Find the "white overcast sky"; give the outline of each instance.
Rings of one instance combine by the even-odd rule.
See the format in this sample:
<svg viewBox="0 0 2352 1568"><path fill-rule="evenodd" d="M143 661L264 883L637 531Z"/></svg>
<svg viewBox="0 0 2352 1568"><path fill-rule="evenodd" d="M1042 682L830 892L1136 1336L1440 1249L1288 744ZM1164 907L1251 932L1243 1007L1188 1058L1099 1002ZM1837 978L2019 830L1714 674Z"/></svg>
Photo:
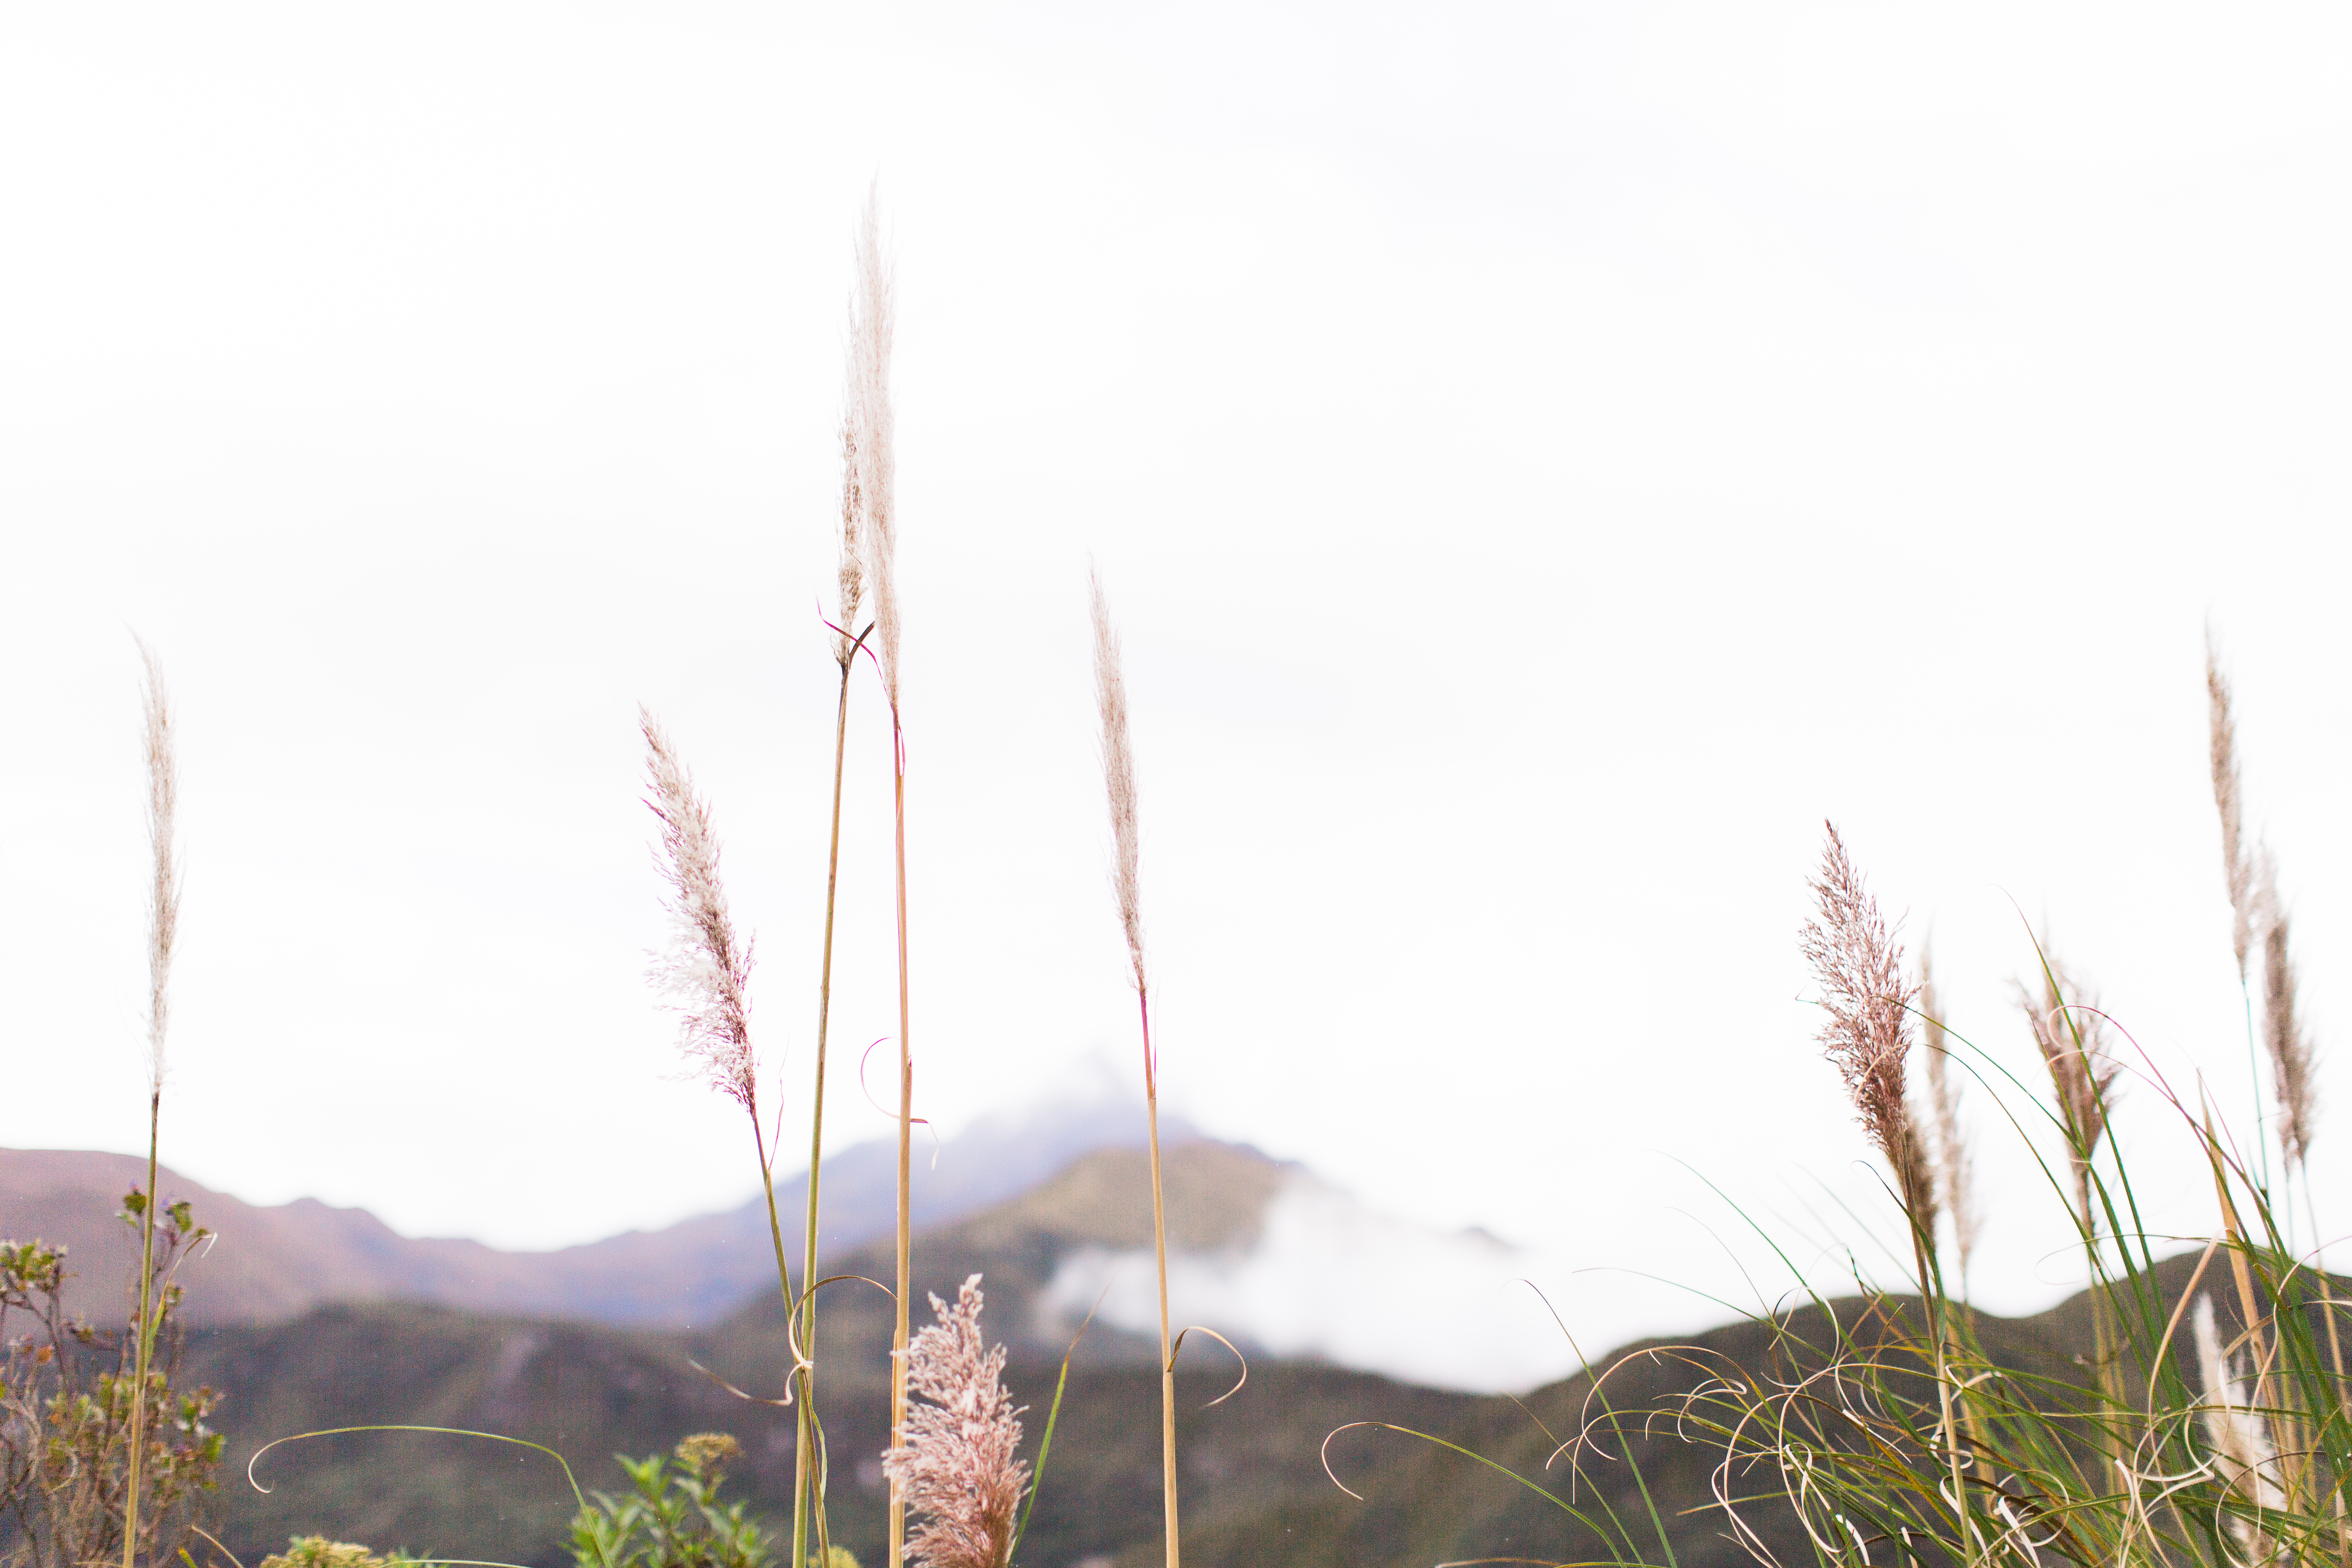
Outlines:
<svg viewBox="0 0 2352 1568"><path fill-rule="evenodd" d="M824 647L850 231L877 176L901 287L898 369L918 1107L948 1130L1133 1051L1095 772L1083 581L1097 557L1125 629L1143 795L1147 915L1171 1104L1414 1219L1484 1226L1571 1264L1720 1282L1702 1174L1792 1237L1839 1233L1831 1194L1872 1202L1867 1152L1819 1055L1795 934L1828 816L1915 941L1932 931L1954 1023L2023 1073L2031 1050L2005 995L2039 921L2167 1069L2245 1115L2245 1043L2205 769L2200 628L2210 615L2238 677L2253 815L2281 858L2327 1068L2319 1206L2352 1229L2352 1022L2345 424L2352 407L2352 33L2329 7L514 5L8 6L0 16L0 1144L141 1148L142 837L134 628L161 653L181 707L188 879L163 1152L187 1174L248 1197L365 1204L405 1231L553 1246L741 1200L752 1171L740 1118L685 1084L641 971L660 934L634 706L662 714L715 803L740 918L759 931L758 1022L797 1121L805 1104L835 677ZM836 1029L846 1058L893 1031L886 727L857 686ZM1980 1100L1994 1212L1979 1271L1995 1305L2039 1300L2068 1274L2025 1153ZM2124 1126L2169 1225L2208 1225L2179 1136L2141 1089ZM842 1075L837 1136L887 1130Z"/></svg>

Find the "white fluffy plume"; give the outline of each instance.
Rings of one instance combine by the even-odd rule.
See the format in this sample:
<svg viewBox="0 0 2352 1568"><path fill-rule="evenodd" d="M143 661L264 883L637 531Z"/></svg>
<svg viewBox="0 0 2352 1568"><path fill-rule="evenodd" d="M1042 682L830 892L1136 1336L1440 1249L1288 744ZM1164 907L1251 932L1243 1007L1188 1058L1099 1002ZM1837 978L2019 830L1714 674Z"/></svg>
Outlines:
<svg viewBox="0 0 2352 1568"><path fill-rule="evenodd" d="M175 942L181 889L176 856L176 805L178 785L173 722L163 677L156 655L142 640L137 641L144 669L144 752L148 779L147 814L152 857L149 934L150 989L148 1047L151 1090L159 1090L167 1068L165 1047L169 1019L168 983Z"/></svg>
<svg viewBox="0 0 2352 1568"><path fill-rule="evenodd" d="M895 575L894 432L889 381L894 326L893 278L879 238L878 195L870 192L856 245L856 297L853 308L848 360L847 407L845 414L845 507L855 510L845 521L845 534L863 557L864 587L872 595L875 631L873 643L887 698L895 711L898 702L900 618Z"/></svg>

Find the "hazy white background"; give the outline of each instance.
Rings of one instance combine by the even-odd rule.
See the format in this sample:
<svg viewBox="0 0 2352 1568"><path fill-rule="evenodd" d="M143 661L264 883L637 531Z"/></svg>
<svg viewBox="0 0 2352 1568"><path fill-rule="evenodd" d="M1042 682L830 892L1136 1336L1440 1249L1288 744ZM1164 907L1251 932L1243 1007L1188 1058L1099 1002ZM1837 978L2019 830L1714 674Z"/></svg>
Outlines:
<svg viewBox="0 0 2352 1568"><path fill-rule="evenodd" d="M407 1231L552 1246L741 1200L752 1169L740 1118L683 1084L640 972L659 931L633 707L659 710L717 803L739 914L759 930L758 1019L798 1118L812 1023L834 674L823 645L850 228L877 174L896 248L918 1108L948 1130L1132 1048L1095 777L1082 592L1092 551L1125 623L1147 823L1146 894L1170 1100L1213 1133L1253 1141L1411 1220L1482 1226L1536 1250L1573 1317L1609 1331L1717 1312L1587 1268L1630 1268L1736 1291L1711 1232L1754 1257L1705 1175L1792 1244L1860 1237L1878 1184L1813 1035L1795 937L1825 815L1938 959L1955 1025L2022 1072L2031 1050L2005 997L2038 921L2183 1087L2201 1067L2242 1119L2245 1047L2205 770L2200 627L2211 616L2239 676L2254 816L2282 858L2327 1070L2320 1209L2352 1228L2343 957L2352 934L2344 527L2352 316L2352 33L2331 9L1273 5L7 6L0 47L0 1144L141 1146L142 837L133 627L166 659L183 718L187 886L164 1158L241 1196L363 1203ZM892 1032L885 727L858 683L836 1027L847 1053ZM2046 1300L2074 1269L2014 1136L1988 1125L1984 1300ZM2122 1136L2159 1163L2179 1135L2139 1089ZM2194 1169L2179 1165L2158 1219L2205 1226ZM843 1075L838 1135L885 1130Z"/></svg>

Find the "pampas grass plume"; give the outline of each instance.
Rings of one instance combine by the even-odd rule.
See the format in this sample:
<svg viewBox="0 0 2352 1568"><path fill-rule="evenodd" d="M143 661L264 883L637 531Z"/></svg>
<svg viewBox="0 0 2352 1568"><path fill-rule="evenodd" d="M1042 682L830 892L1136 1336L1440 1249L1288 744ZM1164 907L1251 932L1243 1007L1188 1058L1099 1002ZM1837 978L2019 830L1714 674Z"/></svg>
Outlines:
<svg viewBox="0 0 2352 1568"><path fill-rule="evenodd" d="M1111 618L1098 574L1089 570L1096 685L1101 728L1101 749L1114 849L1113 886L1136 988L1140 992L1147 988L1139 900L1139 834L1136 785L1119 640Z"/></svg>
<svg viewBox="0 0 2352 1568"><path fill-rule="evenodd" d="M2260 854L2257 901L2264 962L2263 1040L2272 1061L2282 1150L2290 1164L2305 1163L2315 1129L2316 1100L2312 1047L2296 1013L2298 980L2290 944L2290 925L2277 891L2275 861L2266 849Z"/></svg>
<svg viewBox="0 0 2352 1568"><path fill-rule="evenodd" d="M1838 1068L1864 1129L1896 1175L1905 1205L1922 1236L1933 1236L1937 1213L1936 1192L1906 1092L1906 1063L1910 1046L1909 1008L1916 991L1903 977L1902 954L1832 824L1825 824L1827 837L1822 870L1811 885L1819 911L1804 927L1801 948L1822 987L1828 1018L1818 1037L1829 1059Z"/></svg>
<svg viewBox="0 0 2352 1568"><path fill-rule="evenodd" d="M2210 624L2207 628L2206 672L2210 711L2210 756L2212 789L2221 822L2226 887L2233 913L2232 946L2242 980L2247 976L2254 923L2253 869L2243 840L2242 782L2235 749L2233 708L2230 683L2220 667L2218 647Z"/></svg>
<svg viewBox="0 0 2352 1568"><path fill-rule="evenodd" d="M662 825L662 842L655 860L670 891L667 905L675 924L670 946L655 959L648 978L669 996L680 1016L679 1045L690 1073L751 1110L756 1110L756 1068L750 1031L748 990L753 945L735 933L719 870L719 847L706 805L697 794L690 775L652 715L641 707L638 721L647 746L648 805Z"/></svg>
<svg viewBox="0 0 2352 1568"><path fill-rule="evenodd" d="M2052 1079L2055 1097L2070 1135L2077 1146L2070 1149L2084 1224L2091 1223L2088 1190L2091 1161L2106 1128L2107 1115L2121 1065L2105 1051L2105 1017L2094 1006L2081 1002L2082 990L2057 960L2044 958L2042 993L2038 1002L2024 985L2018 986L2018 998Z"/></svg>
<svg viewBox="0 0 2352 1568"><path fill-rule="evenodd" d="M907 1387L924 1403L909 1403L902 1447L884 1451L884 1471L898 1485L908 1508L922 1517L905 1542L908 1560L923 1568L1005 1568L1030 1468L1017 1456L1023 1434L1020 1414L1001 1379L1007 1349L987 1346L978 1321L983 1301L979 1273L965 1279L953 1307L930 1295L937 1321L914 1334L903 1354Z"/></svg>
<svg viewBox="0 0 2352 1568"><path fill-rule="evenodd" d="M182 886L176 862L176 809L178 787L173 721L161 664L147 643L137 641L144 669L143 747L148 784L147 815L152 858L148 951L150 968L150 1003L148 1023L148 1063L151 1089L159 1089L166 1070L166 1040L169 1020L169 980L175 942Z"/></svg>
<svg viewBox="0 0 2352 1568"><path fill-rule="evenodd" d="M874 644L886 697L895 712L899 701L900 612L895 575L895 439L889 379L894 331L894 281L879 237L878 192L871 192L857 234L855 253L857 294L851 326L844 452L850 465L844 506L856 515L845 524L847 546L862 559L862 586L872 593L876 630ZM842 576L845 616L856 613L850 604L852 569L845 562Z"/></svg>

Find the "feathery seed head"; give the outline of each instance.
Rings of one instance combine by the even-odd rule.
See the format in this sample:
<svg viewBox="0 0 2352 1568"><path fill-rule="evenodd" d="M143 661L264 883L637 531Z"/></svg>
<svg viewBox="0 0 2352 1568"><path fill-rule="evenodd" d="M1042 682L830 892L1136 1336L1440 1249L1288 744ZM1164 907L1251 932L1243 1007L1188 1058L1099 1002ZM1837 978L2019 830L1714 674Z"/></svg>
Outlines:
<svg viewBox="0 0 2352 1568"><path fill-rule="evenodd" d="M655 859L670 893L665 904L675 922L671 946L656 958L647 977L670 997L680 1017L679 1044L691 1077L702 1079L749 1110L755 1109L756 1066L750 1035L748 985L752 962L751 942L736 938L719 872L719 848L706 804L696 794L691 778L650 713L640 708L640 725L648 748L648 805L662 825L662 843Z"/></svg>
<svg viewBox="0 0 2352 1568"><path fill-rule="evenodd" d="M1114 847L1113 884L1137 989L1142 992L1146 984L1139 902L1139 834L1136 791L1119 641L1110 616L1098 574L1089 570L1094 641L1096 686L1101 725L1101 749Z"/></svg>
<svg viewBox="0 0 2352 1568"><path fill-rule="evenodd" d="M2253 928L2252 867L2243 841L2241 777L2234 748L2234 721L2230 684L2220 667L2217 643L2208 624L2206 668L2210 710L2210 747L2212 788L2221 821L2226 886L2233 912L2232 945L2242 980L2247 975Z"/></svg>
<svg viewBox="0 0 2352 1568"><path fill-rule="evenodd" d="M907 1539L908 1560L920 1568L1005 1568L1030 1468L1017 1456L1023 1430L1018 1409L1001 1380L1006 1347L986 1345L978 1320L982 1304L980 1274L966 1279L952 1307L930 1296L938 1321L916 1332L903 1353L909 1400L903 1447L884 1451L884 1470L899 1487L908 1508L923 1517Z"/></svg>
<svg viewBox="0 0 2352 1568"><path fill-rule="evenodd" d="M2264 847L2259 854L2259 887L2256 899L2264 961L2263 1039L2273 1068L2274 1094L2280 1115L2279 1136L2288 1163L2304 1163L2314 1133L2316 1104L2312 1046L2300 1022L2296 1007L2297 977L2290 944L2289 921L2278 895L2275 859Z"/></svg>
<svg viewBox="0 0 2352 1568"><path fill-rule="evenodd" d="M1973 1156L1958 1115L1959 1090L1952 1081L1949 1068L1948 1037L1933 981L1930 956L1923 948L1916 1007L1924 1020L1924 1042L1934 1141L1934 1173L1943 1209L1950 1215L1961 1277L1965 1281L1981 1223L1973 1194Z"/></svg>
<svg viewBox="0 0 2352 1568"><path fill-rule="evenodd" d="M2107 1024L2103 1014L2081 1000L2082 991L2063 965L2049 958L2044 964L2042 993L2039 1000L2021 982L2016 994L2052 1079L2057 1103L2069 1133L2078 1189L2086 1204L2090 1162L2104 1133L2120 1065L2106 1050Z"/></svg>
<svg viewBox="0 0 2352 1568"><path fill-rule="evenodd" d="M147 816L152 855L152 879L150 893L149 952L151 984L148 1037L151 1091L159 1091L166 1068L165 1045L169 1018L168 982L175 942L181 888L175 856L177 774L173 716L159 659L142 639L136 639L144 668L144 752L148 779Z"/></svg>
<svg viewBox="0 0 2352 1568"><path fill-rule="evenodd" d="M895 579L894 423L888 385L894 331L894 285L891 267L883 255L878 225L878 191L870 192L856 244L856 297L851 321L845 451L848 470L844 504L856 517L845 522L845 543L861 554L863 583L874 597L875 648L886 695L895 712L898 702L900 616Z"/></svg>
<svg viewBox="0 0 2352 1568"><path fill-rule="evenodd" d="M845 672L854 655L857 637L856 619L862 605L864 588L863 501L859 484L857 433L852 419L845 416L842 426L843 477L838 575L839 595L835 637L835 655Z"/></svg>
<svg viewBox="0 0 2352 1568"><path fill-rule="evenodd" d="M1906 1093L1906 1062L1910 1046L1908 1008L1916 991L1902 977L1902 952L1853 866L1833 825L1825 823L1828 836L1822 872L1809 884L1818 901L1818 913L1802 930L1802 951L1822 985L1828 1019L1819 1036L1826 1055L1839 1069L1865 1130L1896 1175L1905 1205L1924 1235L1933 1235L1937 1196Z"/></svg>

